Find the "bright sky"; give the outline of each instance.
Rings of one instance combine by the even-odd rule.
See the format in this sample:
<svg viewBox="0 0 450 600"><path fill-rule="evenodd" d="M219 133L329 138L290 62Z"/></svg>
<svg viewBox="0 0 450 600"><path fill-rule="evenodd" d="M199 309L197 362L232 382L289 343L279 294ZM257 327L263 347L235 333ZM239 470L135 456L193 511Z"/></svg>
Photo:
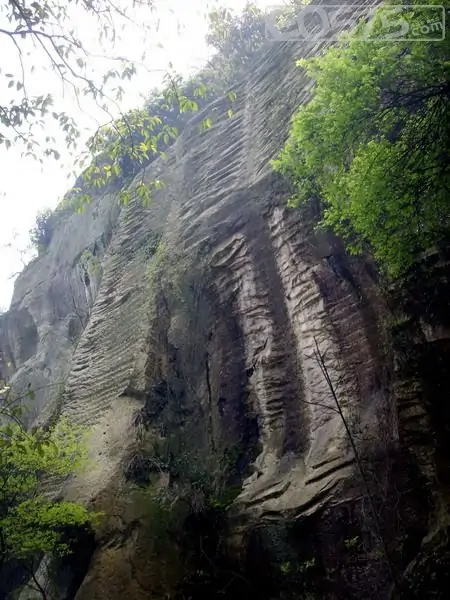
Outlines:
<svg viewBox="0 0 450 600"><path fill-rule="evenodd" d="M148 20L153 32L144 41L137 29L131 29L116 46L113 54L139 60L144 48L148 48L145 66L153 72L143 69L129 82L123 84L126 94L120 107L123 111L142 105L142 98L161 83L162 74L171 62L175 71L185 74L200 67L208 59L209 51L204 41L207 28L205 16L209 7L217 4L241 11L247 0L194 0L156 0L156 12L147 11ZM72 182L69 158L61 145L62 163L47 158L42 166L33 159L21 157L22 148L7 149L0 145L0 309L6 309L9 305L13 290L14 274L20 272L29 256L25 250L29 242L28 231L34 225L36 214L42 208L55 207ZM52 91L70 114L77 114L77 124L88 132L93 133L102 122L106 122L108 118L98 110L92 102L83 105L83 113L76 107L74 97L66 90L63 100L60 82L51 74L43 76L41 71L39 79L30 77L31 95ZM20 64L9 39L0 34L0 79L7 72L20 72ZM94 53L98 52L98 32L94 21L77 23L83 29L79 36ZM264 7L283 3L264 0L258 0L257 5ZM33 50L31 60L39 65L39 54ZM0 87L3 102L6 85ZM145 15L139 14L140 19L147 19Z"/></svg>

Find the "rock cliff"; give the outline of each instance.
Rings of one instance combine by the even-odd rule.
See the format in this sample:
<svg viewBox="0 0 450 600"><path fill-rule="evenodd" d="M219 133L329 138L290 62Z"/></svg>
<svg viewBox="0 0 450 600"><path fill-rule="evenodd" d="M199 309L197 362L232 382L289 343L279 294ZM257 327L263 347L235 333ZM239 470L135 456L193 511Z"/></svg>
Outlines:
<svg viewBox="0 0 450 600"><path fill-rule="evenodd" d="M234 116L229 119L225 100L218 100L206 109L215 124L203 134L197 129L204 115L194 116L165 161L158 161L137 177L160 177L165 183L148 210L135 201L120 208L114 189L103 192L81 215L61 210L48 251L32 262L18 278L10 311L0 321L1 368L19 394L30 381L36 392L31 418L44 423L63 416L89 428L90 467L69 482L48 482L48 491L92 505L106 513L87 574L76 595L77 600L163 597L176 577L178 556L163 565L147 552L146 509L135 499L136 487L128 473L148 431L161 439L172 426L167 403L177 401L177 425L194 448L190 462L207 463L211 458L227 456L242 485L230 511L229 552L252 585L259 576L262 583L255 597L279 598L259 569L273 562L287 578L294 562L324 579L317 598L387 598L393 582L386 555L399 571L426 561L422 550L442 537L446 521L445 475L435 461L445 463L446 445L442 411L437 418L432 399L441 392L427 386L423 356L440 356L435 378L442 378L448 363L448 331L442 323L425 323L421 310L396 301L393 313L382 294L374 267L367 258L348 258L339 240L326 233L314 233L314 214L286 208L287 185L271 171L270 162L285 141L291 115L299 104L308 100L311 86L294 60L319 49L278 42L256 62L248 78L237 86ZM361 477L351 440L356 445L365 477ZM96 258L95 267L82 259L86 249ZM445 256L432 268L446 270ZM377 519L368 497L374 496ZM381 543L389 532L388 548ZM247 588L241 597L253 597Z"/></svg>

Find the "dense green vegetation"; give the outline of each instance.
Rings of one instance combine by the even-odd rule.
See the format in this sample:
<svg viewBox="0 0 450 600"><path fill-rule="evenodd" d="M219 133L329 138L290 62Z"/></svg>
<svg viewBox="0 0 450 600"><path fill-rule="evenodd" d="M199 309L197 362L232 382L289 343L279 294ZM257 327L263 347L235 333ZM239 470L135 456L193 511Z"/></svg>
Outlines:
<svg viewBox="0 0 450 600"><path fill-rule="evenodd" d="M63 556L71 551L71 538L67 533L85 526L90 522L91 516L86 509L77 503L62 501L55 502L43 495L42 482L46 478L65 477L73 472L82 464L85 454L82 439L82 432L67 422L61 421L51 429L36 428L27 432L21 424L23 408L9 397L10 389L2 385L0 407L0 593L5 594L12 588L8 578L12 568L17 573L24 571L27 577L33 576L43 554L48 553L54 556ZM27 395L32 399L34 395L30 387Z"/></svg>
<svg viewBox="0 0 450 600"><path fill-rule="evenodd" d="M296 190L289 203L294 207L313 199L321 205L324 226L329 226L346 240L349 250L355 252L370 249L388 276L398 276L404 273L420 253L445 240L449 231L449 157L450 95L449 38L443 41L394 41L383 38L383 15L390 14L379 10L370 40L361 39L363 24L322 56L298 63L315 81L312 101L300 108L293 119L289 138L274 166L293 181ZM420 7L411 9L404 15L412 31L418 31L431 15ZM430 30L428 37L436 38L437 30Z"/></svg>

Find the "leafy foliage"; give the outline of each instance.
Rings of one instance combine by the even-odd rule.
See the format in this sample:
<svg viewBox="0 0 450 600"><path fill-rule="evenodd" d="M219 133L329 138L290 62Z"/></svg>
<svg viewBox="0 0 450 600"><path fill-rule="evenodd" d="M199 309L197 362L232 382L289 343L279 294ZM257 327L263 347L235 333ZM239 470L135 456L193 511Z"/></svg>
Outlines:
<svg viewBox="0 0 450 600"><path fill-rule="evenodd" d="M217 51L204 71L207 77L209 86L219 94L224 94L245 75L245 71L260 49L267 45L266 24L266 13L254 2L247 2L241 12L234 11L227 7L216 7L208 14L209 28L206 40L209 45ZM285 0L282 6L277 6L276 13L279 19L292 17L305 2L301 0Z"/></svg>
<svg viewBox="0 0 450 600"><path fill-rule="evenodd" d="M20 422L25 409L11 398L9 386L4 385L0 394L0 581L4 570L8 570L11 565L26 567L26 571L33 575L36 564L44 552L57 556L65 556L71 549L67 533L89 524L93 517L86 509L77 503L61 501L54 502L46 498L42 492L43 479L54 477L67 477L84 462L85 452L82 440L84 433L63 419L55 426L49 429L35 428L28 433ZM26 394L31 399L35 396L29 385Z"/></svg>
<svg viewBox="0 0 450 600"><path fill-rule="evenodd" d="M344 38L323 56L298 62L316 82L312 101L300 108L293 119L289 139L273 166L291 179L296 191L290 202L293 207L314 198L322 200L323 224L331 227L346 240L350 251L356 253L369 246L388 276L398 276L405 272L420 252L441 241L448 234L450 222L448 195L450 182L447 157L449 152L450 92L448 55L449 42L407 41L394 43L390 40L377 39L377 32L382 32L389 7L378 10L370 41L359 39L360 28ZM422 8L411 7L405 16L412 30L420 28L426 18Z"/></svg>
<svg viewBox="0 0 450 600"><path fill-rule="evenodd" d="M61 540L65 529L70 526L83 526L90 520L85 508L78 504L67 502L51 503L39 498L25 501L9 511L7 516L1 522L2 530L9 553L18 558L28 558L43 552L56 552L62 556L70 550L67 544Z"/></svg>
<svg viewBox="0 0 450 600"><path fill-rule="evenodd" d="M214 96L208 92L201 78L184 82L180 76L167 75L163 91L154 91L143 109L132 110L120 119L98 130L88 143L94 162L83 172L81 188L74 192L82 192L82 187L99 188L115 181L129 178L133 176L160 156L167 158L166 151L171 146L194 112L205 106ZM163 188L163 183L157 179L145 184L142 177L134 189L135 196L146 205L150 203L152 190ZM122 203L127 204L133 196L126 191L119 197ZM88 196L78 195L78 202L89 200Z"/></svg>
<svg viewBox="0 0 450 600"><path fill-rule="evenodd" d="M53 429L47 432L41 431L27 432L17 422L0 427L1 448L0 465L0 530L2 543L0 551L0 563L8 557L29 558L40 552L56 551L62 554L69 549L60 541L65 526L85 524L89 519L87 511L79 505L68 502L53 503L42 496L40 486L43 477L56 476L66 477L79 465L83 457L83 451L80 441L80 433L67 422L61 422Z"/></svg>
<svg viewBox="0 0 450 600"><path fill-rule="evenodd" d="M99 276L101 272L101 263L99 258L89 250L85 249L81 256L80 263L85 271L85 272L89 273L90 272L95 275Z"/></svg>
<svg viewBox="0 0 450 600"><path fill-rule="evenodd" d="M47 135L43 144L34 130L44 128L47 117L51 117L65 136L66 147L76 148L80 135L80 131L74 116L58 109L57 100L51 92L34 96L28 88L30 75L36 70L44 76L49 71L55 73L65 87L73 91L78 101L84 97L91 99L108 115L110 105L119 102L124 92L123 87L118 83L131 78L136 72L136 65L130 61L109 56L96 57L89 52L89 39L86 35L86 27L77 27L78 23L89 24L95 21L99 44L112 47L124 29L137 24L132 22L139 8L153 9L153 0L139 0L111 2L107 0L73 0L66 2L55 0L38 0L30 3L23 0L11 0L0 5L1 28L0 38L10 45L11 58L15 57L18 68L11 67L12 72L0 74L7 85L9 104L4 99L0 105L0 143L10 147L14 144L21 144L25 147L24 153L43 160L37 155L60 157L55 138ZM91 63L97 58L103 58L101 71L91 72ZM116 82L116 87L109 90L111 82Z"/></svg>

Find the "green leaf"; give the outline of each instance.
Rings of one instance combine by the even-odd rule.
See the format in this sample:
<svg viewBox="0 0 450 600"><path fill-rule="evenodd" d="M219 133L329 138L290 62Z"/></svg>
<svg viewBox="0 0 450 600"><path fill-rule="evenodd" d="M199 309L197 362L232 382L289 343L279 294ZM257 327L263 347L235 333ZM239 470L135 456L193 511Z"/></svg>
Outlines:
<svg viewBox="0 0 450 600"><path fill-rule="evenodd" d="M209 117L207 117L201 122L200 126L200 130L203 131L204 131L211 128L213 124L212 119Z"/></svg>
<svg viewBox="0 0 450 600"><path fill-rule="evenodd" d="M119 200L120 204L126 205L130 202L131 198L131 194L130 194L129 190L122 190L119 195Z"/></svg>

